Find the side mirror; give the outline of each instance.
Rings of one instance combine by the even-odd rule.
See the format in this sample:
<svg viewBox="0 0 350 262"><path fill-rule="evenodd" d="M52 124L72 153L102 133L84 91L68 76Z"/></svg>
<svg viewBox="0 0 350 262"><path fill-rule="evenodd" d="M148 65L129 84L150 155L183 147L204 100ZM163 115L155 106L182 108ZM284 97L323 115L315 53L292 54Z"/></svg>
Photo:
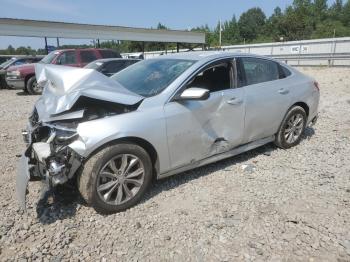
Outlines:
<svg viewBox="0 0 350 262"><path fill-rule="evenodd" d="M205 100L209 98L210 94L209 90L202 88L192 87L183 91L179 96L177 100Z"/></svg>

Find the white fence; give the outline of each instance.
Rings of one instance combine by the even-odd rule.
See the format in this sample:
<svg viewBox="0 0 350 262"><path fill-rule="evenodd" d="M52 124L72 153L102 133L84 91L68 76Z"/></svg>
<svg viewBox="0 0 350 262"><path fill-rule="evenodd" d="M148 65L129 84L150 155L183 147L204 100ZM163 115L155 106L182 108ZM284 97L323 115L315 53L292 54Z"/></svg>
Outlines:
<svg viewBox="0 0 350 262"><path fill-rule="evenodd" d="M221 50L229 52L242 53L249 53L273 57L294 66L350 66L350 37L346 37L342 38L321 39L296 41L244 45L223 46ZM165 51L145 52L144 59L156 57L163 54L176 53L176 50L169 50ZM136 54L130 53L126 53L122 56L128 57ZM184 52L189 51L186 49L180 49L179 52ZM200 47L193 50L196 51L202 50Z"/></svg>

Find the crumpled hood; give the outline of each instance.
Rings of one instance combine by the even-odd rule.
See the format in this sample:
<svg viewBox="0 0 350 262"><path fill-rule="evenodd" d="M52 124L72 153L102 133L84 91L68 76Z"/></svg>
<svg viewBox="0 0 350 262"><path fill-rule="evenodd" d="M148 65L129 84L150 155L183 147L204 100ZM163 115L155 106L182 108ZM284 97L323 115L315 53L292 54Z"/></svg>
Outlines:
<svg viewBox="0 0 350 262"><path fill-rule="evenodd" d="M61 113L70 109L75 103L79 97L83 96L105 101L128 105L133 105L141 101L144 97L138 95L129 91L117 82L102 74L92 69L86 69L55 65L47 65L38 63L35 67L36 77L39 85L43 86L44 90L42 95L37 102L36 105L40 118L47 118L51 115Z"/></svg>

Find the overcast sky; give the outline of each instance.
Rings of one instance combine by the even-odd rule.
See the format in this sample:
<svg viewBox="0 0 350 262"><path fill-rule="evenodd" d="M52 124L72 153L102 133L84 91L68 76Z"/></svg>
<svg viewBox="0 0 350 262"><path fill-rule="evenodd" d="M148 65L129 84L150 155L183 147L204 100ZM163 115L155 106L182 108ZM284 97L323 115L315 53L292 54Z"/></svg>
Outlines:
<svg viewBox="0 0 350 262"><path fill-rule="evenodd" d="M0 0L0 17L69 22L108 25L115 25L137 27L156 27L159 21L172 29L186 29L202 25L207 24L211 27L215 26L219 19L225 20L230 19L234 14L238 18L241 13L252 7L261 7L267 15L271 14L276 6L280 6L283 10L292 0L205 0L198 1L182 0L169 1L162 0L102 0L98 1L86 0L76 0L72 1L64 0ZM0 36L0 49L6 48L10 44L15 47L21 46L30 46L34 48L44 47L44 40L39 38L8 37ZM60 44L76 44L89 42L91 40L83 40L61 39ZM55 45L57 40L49 38L49 44Z"/></svg>

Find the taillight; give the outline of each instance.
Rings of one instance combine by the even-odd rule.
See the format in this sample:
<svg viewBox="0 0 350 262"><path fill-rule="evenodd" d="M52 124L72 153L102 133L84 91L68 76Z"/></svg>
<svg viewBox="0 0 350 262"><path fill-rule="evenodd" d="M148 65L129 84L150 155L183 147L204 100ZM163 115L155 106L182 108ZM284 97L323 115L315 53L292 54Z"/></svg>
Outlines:
<svg viewBox="0 0 350 262"><path fill-rule="evenodd" d="M320 91L319 84L317 81L312 82L314 83L315 88L319 91Z"/></svg>

